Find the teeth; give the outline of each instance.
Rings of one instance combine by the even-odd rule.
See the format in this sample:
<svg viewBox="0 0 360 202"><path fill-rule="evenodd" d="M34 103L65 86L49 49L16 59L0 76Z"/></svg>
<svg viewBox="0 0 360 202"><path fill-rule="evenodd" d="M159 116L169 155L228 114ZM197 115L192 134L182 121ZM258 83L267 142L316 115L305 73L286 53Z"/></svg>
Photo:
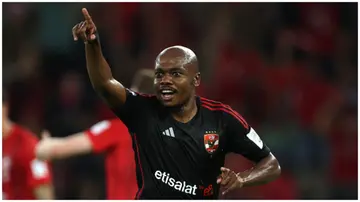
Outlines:
<svg viewBox="0 0 360 202"><path fill-rule="evenodd" d="M162 90L162 93L173 93L173 91L171 90Z"/></svg>

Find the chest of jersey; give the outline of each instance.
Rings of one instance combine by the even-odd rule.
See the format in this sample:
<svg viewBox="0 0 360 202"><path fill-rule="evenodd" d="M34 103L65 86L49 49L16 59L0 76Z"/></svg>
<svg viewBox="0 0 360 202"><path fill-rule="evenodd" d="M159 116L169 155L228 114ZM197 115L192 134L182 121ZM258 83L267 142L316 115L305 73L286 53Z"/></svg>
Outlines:
<svg viewBox="0 0 360 202"><path fill-rule="evenodd" d="M176 189L176 183L180 184L177 190L188 194L202 197L213 192L208 189L216 186L216 178L220 173L220 167L224 165L226 141L223 125L214 116L205 116L200 112L195 118L186 124L175 121L171 116L153 116L148 119L146 127L147 131L143 131L142 134L137 135L140 143L141 157L142 162L148 170L144 172L151 172L152 179L147 179L152 181L163 189L170 191Z"/></svg>
<svg viewBox="0 0 360 202"><path fill-rule="evenodd" d="M205 161L210 161L223 154L224 148L226 143L226 139L224 135L224 129L220 122L216 120L216 117L206 117L201 113L200 113L187 123L182 123L175 120L169 115L154 117L154 121L149 128L152 130L147 134L153 134L149 141L160 147L166 148L166 151L171 153L181 159L186 154L191 161L191 156L196 157L197 161L202 158Z"/></svg>

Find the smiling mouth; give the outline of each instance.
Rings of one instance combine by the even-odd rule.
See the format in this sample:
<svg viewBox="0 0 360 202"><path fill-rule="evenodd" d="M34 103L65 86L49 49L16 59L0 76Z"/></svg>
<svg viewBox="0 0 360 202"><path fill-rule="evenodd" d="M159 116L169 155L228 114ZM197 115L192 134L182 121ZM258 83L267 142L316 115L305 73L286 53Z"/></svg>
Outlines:
<svg viewBox="0 0 360 202"><path fill-rule="evenodd" d="M170 89L162 89L164 90L160 90L160 95L162 100L166 102L171 101L173 99L176 92L176 90Z"/></svg>

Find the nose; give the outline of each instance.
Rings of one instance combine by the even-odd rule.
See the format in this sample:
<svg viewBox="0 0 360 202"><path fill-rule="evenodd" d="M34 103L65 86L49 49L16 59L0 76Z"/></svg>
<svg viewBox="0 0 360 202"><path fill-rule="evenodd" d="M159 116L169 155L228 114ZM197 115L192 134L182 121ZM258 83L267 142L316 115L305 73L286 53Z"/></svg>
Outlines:
<svg viewBox="0 0 360 202"><path fill-rule="evenodd" d="M160 83L162 85L167 85L172 84L172 79L170 75L168 74L166 74L161 78Z"/></svg>

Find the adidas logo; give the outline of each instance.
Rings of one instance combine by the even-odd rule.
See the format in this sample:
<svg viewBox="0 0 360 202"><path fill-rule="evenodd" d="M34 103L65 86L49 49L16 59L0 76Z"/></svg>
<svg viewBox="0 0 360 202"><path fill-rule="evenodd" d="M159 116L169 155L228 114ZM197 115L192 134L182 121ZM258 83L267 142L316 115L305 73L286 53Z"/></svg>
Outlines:
<svg viewBox="0 0 360 202"><path fill-rule="evenodd" d="M172 127L170 127L170 128L165 130L165 131L162 132L163 134L164 135L172 137L175 137L175 135Z"/></svg>

